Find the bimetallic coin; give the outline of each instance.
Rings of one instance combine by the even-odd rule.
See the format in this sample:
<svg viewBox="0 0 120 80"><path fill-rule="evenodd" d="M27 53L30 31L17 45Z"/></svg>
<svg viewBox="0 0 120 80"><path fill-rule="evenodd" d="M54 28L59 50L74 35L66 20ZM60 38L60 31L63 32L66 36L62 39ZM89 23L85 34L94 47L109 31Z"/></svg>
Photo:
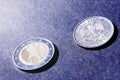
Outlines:
<svg viewBox="0 0 120 80"><path fill-rule="evenodd" d="M112 36L114 32L114 27L111 21L108 19L104 17L98 16L92 16L94 17L90 17L86 19L79 23L78 24L75 28L73 33L73 37L75 42L82 47L89 48L93 48L98 47L104 44L108 41L109 41Z"/></svg>
<svg viewBox="0 0 120 80"><path fill-rule="evenodd" d="M44 66L46 64L50 61L54 54L54 47L52 43L48 40L43 38L34 38L36 39L31 39L26 41L19 45L15 51L14 50L13 57L13 61L16 66L21 69L26 70L32 70L37 69Z"/></svg>

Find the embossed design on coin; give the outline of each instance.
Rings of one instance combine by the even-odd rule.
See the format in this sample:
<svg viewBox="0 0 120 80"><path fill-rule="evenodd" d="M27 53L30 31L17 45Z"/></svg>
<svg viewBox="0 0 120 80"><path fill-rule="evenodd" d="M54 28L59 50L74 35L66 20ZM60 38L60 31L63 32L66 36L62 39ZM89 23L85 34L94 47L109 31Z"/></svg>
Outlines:
<svg viewBox="0 0 120 80"><path fill-rule="evenodd" d="M38 64L44 60L47 56L49 52L49 49L47 45L41 42L35 42L33 43L32 43L28 45L25 46L21 51L19 55L19 58L22 63L26 65L34 65Z"/></svg>
<svg viewBox="0 0 120 80"><path fill-rule="evenodd" d="M93 16L95 17L90 17L84 20L78 24L75 28L73 33L73 37L76 43L81 46L84 47L88 48L92 48L100 46L106 43L112 36L114 32L114 27L111 21L104 17L98 16Z"/></svg>

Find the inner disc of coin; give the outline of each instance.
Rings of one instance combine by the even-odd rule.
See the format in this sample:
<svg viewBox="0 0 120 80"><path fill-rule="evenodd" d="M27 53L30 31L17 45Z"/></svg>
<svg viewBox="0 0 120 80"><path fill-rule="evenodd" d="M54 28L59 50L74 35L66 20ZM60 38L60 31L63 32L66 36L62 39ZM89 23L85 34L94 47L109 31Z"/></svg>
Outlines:
<svg viewBox="0 0 120 80"><path fill-rule="evenodd" d="M22 61L20 62L26 65L36 65L40 63L45 59L46 59L47 56L49 52L49 47L45 44L41 42L36 42L29 44L24 47L20 52L19 56L19 60Z"/></svg>

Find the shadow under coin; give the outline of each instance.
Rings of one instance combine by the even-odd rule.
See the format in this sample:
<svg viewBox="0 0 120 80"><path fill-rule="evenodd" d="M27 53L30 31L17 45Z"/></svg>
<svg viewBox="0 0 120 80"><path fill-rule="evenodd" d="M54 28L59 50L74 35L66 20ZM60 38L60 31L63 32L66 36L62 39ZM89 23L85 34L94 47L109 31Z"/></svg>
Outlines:
<svg viewBox="0 0 120 80"><path fill-rule="evenodd" d="M28 73L37 73L45 71L49 69L53 66L54 66L57 61L59 57L59 51L56 45L54 43L55 52L52 58L47 64L40 68L33 70L25 70L19 69L21 70Z"/></svg>
<svg viewBox="0 0 120 80"><path fill-rule="evenodd" d="M118 35L118 31L117 27L113 22L114 27L114 31L113 35L110 40L106 43L98 47L92 48L84 48L83 46L84 49L91 50L99 50L107 47L111 45L112 45L112 42L113 44L116 40Z"/></svg>

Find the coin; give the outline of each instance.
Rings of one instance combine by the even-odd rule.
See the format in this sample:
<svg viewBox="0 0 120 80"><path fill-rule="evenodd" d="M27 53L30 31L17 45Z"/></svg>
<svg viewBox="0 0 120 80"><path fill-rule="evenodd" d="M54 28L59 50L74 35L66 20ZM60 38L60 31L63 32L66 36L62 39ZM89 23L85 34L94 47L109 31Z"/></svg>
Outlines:
<svg viewBox="0 0 120 80"><path fill-rule="evenodd" d="M73 32L73 38L76 43L82 47L89 48L93 48L98 47L108 42L111 38L114 33L114 27L111 21L108 19L104 17L100 16L92 16L94 17L90 17L78 23L78 24L75 28Z"/></svg>
<svg viewBox="0 0 120 80"><path fill-rule="evenodd" d="M44 38L34 38L36 39L31 39L23 42L16 48L13 54L13 61L16 66L21 69L26 70L32 70L37 69L44 66L45 65L51 60L54 54L54 45L48 40Z"/></svg>

